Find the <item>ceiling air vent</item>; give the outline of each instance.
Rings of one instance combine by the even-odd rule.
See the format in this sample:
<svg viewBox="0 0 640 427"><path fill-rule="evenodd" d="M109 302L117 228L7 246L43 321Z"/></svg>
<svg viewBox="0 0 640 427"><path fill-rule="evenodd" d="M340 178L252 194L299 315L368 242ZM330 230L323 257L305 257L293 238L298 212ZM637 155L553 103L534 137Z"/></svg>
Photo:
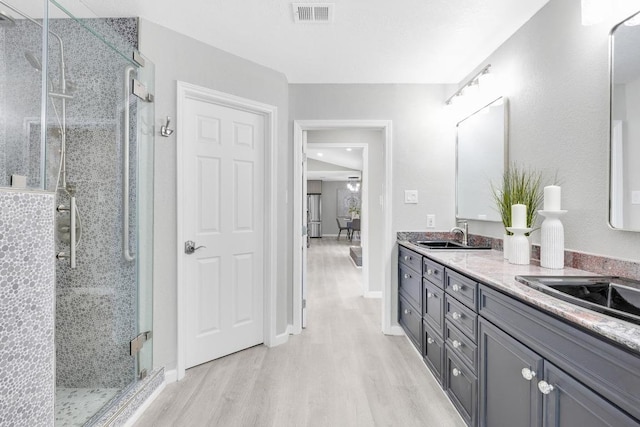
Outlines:
<svg viewBox="0 0 640 427"><path fill-rule="evenodd" d="M334 3L292 3L294 21L297 23L329 23L333 21L333 17Z"/></svg>

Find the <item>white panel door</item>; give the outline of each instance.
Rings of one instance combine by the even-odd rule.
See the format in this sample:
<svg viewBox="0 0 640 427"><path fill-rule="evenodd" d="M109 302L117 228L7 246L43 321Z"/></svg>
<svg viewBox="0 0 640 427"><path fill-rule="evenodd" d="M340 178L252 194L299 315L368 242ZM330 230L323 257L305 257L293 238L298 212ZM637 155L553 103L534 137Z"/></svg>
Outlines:
<svg viewBox="0 0 640 427"><path fill-rule="evenodd" d="M185 367L189 368L263 342L264 222L264 156L265 128L263 116L195 99L186 99L184 104L183 191L184 196L183 235L185 239L193 241L198 249L192 254L184 253L183 286L185 290Z"/></svg>

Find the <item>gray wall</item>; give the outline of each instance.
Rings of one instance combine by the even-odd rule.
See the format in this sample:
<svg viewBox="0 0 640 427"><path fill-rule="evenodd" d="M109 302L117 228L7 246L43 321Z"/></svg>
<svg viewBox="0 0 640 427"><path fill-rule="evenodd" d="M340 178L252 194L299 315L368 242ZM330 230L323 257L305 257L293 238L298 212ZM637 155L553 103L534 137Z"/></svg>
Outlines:
<svg viewBox="0 0 640 427"><path fill-rule="evenodd" d="M426 226L426 214L436 214L436 228L442 230L448 229L454 225L454 191L455 127L442 126L444 120L448 120L442 104L448 93L446 85L395 85L339 84L334 85L292 84L290 88L290 100L289 113L291 120L313 120L352 119L393 120L393 230L424 230ZM404 189L419 190L419 204L404 204ZM371 170L372 175L376 173L376 169Z"/></svg>
<svg viewBox="0 0 640 427"><path fill-rule="evenodd" d="M292 275L290 271L292 255L290 242L291 204L286 204L287 190L291 201L291 176L292 152L288 143L288 85L285 75L227 53L142 19L140 26L140 49L156 66L156 117L159 124L165 116L176 117L176 81L179 80L276 106L278 110L277 170L278 174L278 226L277 235L279 252L277 274L278 291L277 296L277 334L285 333L287 325L287 312L290 305L288 293L291 287ZM171 138L156 138L155 164L154 319L154 366L170 369L176 368L176 264L178 243L176 239L176 140L174 134Z"/></svg>
<svg viewBox="0 0 640 427"><path fill-rule="evenodd" d="M640 234L613 230L608 227L609 86L608 67L608 35L614 21L594 26L581 26L580 0L552 0L514 35L478 67L490 62L504 88L504 94L509 98L510 120L509 126L510 152L511 159L543 170L551 180L557 171L562 190L562 207L569 211L563 218L565 233L565 246L570 249L613 257L636 260L640 257ZM502 235L502 227L498 224L487 224L472 222L469 227L472 232L498 237ZM539 241L539 233L533 233L534 241Z"/></svg>

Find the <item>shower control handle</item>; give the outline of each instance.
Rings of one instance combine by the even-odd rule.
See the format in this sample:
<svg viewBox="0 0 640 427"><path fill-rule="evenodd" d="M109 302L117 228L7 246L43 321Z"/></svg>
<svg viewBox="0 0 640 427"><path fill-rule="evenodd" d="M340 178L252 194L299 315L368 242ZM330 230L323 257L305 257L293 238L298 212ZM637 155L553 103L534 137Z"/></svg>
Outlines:
<svg viewBox="0 0 640 427"><path fill-rule="evenodd" d="M185 247L184 252L189 255L194 253L197 250L202 248L206 248L206 246L200 246L196 247L195 244L195 242L190 240L185 242Z"/></svg>

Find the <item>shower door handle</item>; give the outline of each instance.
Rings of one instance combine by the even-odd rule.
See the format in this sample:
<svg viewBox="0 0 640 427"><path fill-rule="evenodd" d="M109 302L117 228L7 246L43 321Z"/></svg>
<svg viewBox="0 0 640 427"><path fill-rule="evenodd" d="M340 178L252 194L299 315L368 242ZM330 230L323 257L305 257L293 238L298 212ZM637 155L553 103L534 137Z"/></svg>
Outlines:
<svg viewBox="0 0 640 427"><path fill-rule="evenodd" d="M70 199L70 208L69 212L70 216L70 267L74 270L76 267L76 244L77 246L76 237L76 213L76 197L72 196Z"/></svg>
<svg viewBox="0 0 640 427"><path fill-rule="evenodd" d="M129 129L130 105L130 95L132 91L131 84L132 81L131 74L136 68L128 65L125 69L124 83L125 81L124 96L123 140L122 148L123 152L122 190L123 214L123 255L126 261L130 262L135 260L135 256L131 254L129 246L129 223L130 219L129 204L129 143L130 133Z"/></svg>

